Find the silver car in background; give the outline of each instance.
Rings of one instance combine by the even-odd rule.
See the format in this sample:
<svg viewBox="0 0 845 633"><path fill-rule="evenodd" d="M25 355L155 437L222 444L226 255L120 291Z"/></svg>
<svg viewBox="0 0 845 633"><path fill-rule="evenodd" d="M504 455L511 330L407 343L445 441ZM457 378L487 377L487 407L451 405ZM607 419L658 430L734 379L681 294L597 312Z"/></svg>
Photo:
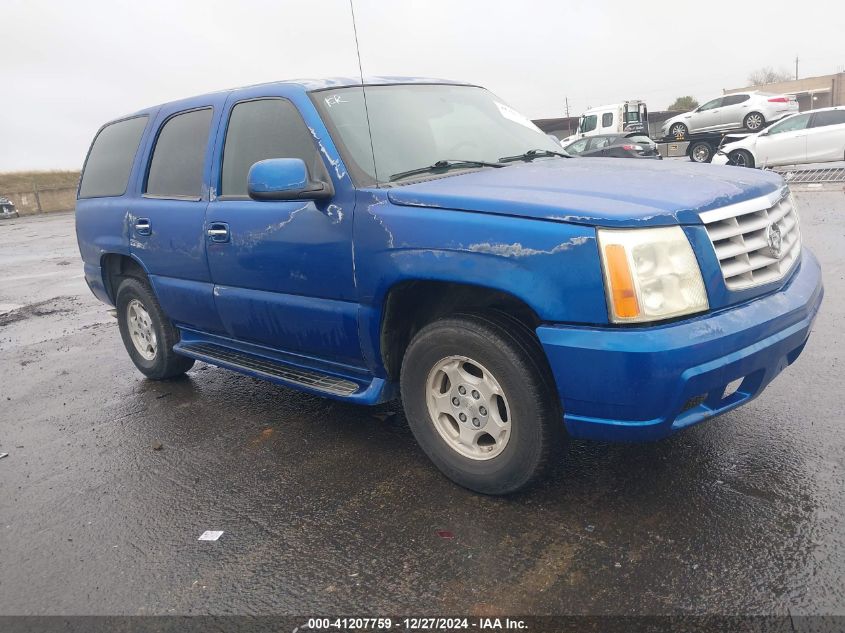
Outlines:
<svg viewBox="0 0 845 633"><path fill-rule="evenodd" d="M662 128L662 136L681 140L696 132L731 130L744 128L752 132L759 131L767 124L799 111L798 99L793 95L756 92L730 94L708 101L694 110L671 118L664 122Z"/></svg>

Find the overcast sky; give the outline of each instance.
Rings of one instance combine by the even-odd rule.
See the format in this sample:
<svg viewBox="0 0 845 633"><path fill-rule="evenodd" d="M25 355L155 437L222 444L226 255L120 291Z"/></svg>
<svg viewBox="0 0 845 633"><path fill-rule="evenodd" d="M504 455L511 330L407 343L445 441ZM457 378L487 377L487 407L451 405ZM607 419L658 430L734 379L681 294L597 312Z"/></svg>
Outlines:
<svg viewBox="0 0 845 633"><path fill-rule="evenodd" d="M563 116L566 96L573 116L588 106L644 97L651 110L664 109L677 95L690 94L702 101L728 88L745 86L748 72L765 65L794 71L794 57L798 54L800 76L828 74L845 68L845 0L751 2L712 0L677 1L457 0L354 0L365 75L414 75L462 80L484 85L531 118ZM205 92L277 79L357 74L349 0L142 0L0 0L0 171L80 167L93 134L103 122L150 105Z"/></svg>

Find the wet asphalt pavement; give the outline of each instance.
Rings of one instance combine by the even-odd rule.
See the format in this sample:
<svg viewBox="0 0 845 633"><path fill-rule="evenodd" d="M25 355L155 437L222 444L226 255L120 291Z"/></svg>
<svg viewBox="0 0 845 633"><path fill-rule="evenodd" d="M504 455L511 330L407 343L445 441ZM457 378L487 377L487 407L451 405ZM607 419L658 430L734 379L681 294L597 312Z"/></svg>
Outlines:
<svg viewBox="0 0 845 633"><path fill-rule="evenodd" d="M0 222L0 451L10 455L0 460L0 614L397 614L614 614L711 613L734 614L845 614L845 424L842 373L845 368L845 191L798 193L804 243L816 252L824 268L827 296L804 355L750 405L654 445L626 445L574 442L553 478L527 493L508 498L488 498L460 489L441 476L418 450L397 404L371 409L324 400L199 363L181 380L155 383L142 378L125 353L115 321L84 286L71 213ZM204 530L224 530L219 542L197 542Z"/></svg>

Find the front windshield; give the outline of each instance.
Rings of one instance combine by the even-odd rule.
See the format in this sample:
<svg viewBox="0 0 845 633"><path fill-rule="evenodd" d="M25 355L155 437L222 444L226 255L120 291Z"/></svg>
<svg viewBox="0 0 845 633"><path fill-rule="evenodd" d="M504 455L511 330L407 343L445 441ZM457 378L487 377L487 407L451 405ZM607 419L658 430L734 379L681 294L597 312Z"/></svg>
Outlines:
<svg viewBox="0 0 845 633"><path fill-rule="evenodd" d="M561 148L530 121L488 91L479 87L438 84L366 86L366 105L373 139L369 136L361 86L357 86L313 93L312 97L351 171L363 185L386 183L393 175L433 165L439 161L477 161L496 163L500 158L522 154L531 150L560 152Z"/></svg>

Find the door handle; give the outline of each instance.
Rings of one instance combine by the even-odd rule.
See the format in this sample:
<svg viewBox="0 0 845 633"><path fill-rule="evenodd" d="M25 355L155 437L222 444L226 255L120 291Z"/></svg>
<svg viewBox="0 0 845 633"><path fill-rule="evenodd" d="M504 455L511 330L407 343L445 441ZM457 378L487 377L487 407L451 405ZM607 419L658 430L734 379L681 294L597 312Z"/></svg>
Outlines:
<svg viewBox="0 0 845 633"><path fill-rule="evenodd" d="M151 224L149 219L145 218L138 218L135 222L135 229L137 234L143 236L147 236L151 235Z"/></svg>
<svg viewBox="0 0 845 633"><path fill-rule="evenodd" d="M207 234L210 241L216 243L225 243L229 241L230 237L229 227L227 223L219 222L211 222L207 229Z"/></svg>

